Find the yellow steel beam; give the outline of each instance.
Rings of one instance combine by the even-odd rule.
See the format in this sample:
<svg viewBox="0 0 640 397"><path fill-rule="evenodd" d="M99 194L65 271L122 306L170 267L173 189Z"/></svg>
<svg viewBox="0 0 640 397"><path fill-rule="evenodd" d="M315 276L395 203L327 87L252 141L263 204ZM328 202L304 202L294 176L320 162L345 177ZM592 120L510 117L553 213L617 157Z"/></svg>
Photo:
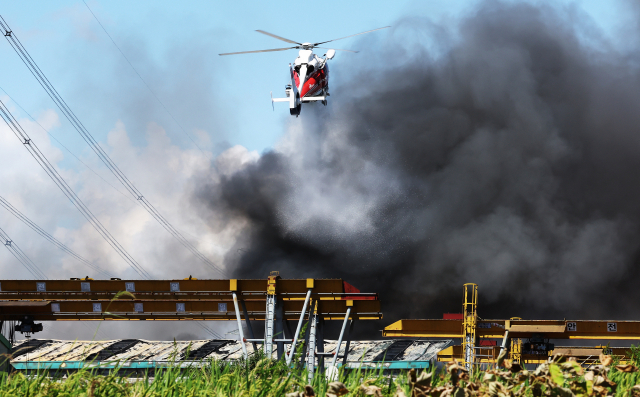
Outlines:
<svg viewBox="0 0 640 397"><path fill-rule="evenodd" d="M622 362L630 361L630 355L629 348L619 347L607 348L603 346L597 347L563 347L559 346L546 354L539 355L527 354L521 354L521 363L539 363L546 362L551 355L560 354L570 357L576 357L579 361L592 360L597 360L600 354L604 352L610 355L620 358ZM437 357L440 362L448 362L454 359L460 361L464 359L464 351L462 345L454 345L440 351ZM475 363L485 363L494 364L499 354L500 346L492 346L493 354L493 358L478 357Z"/></svg>
<svg viewBox="0 0 640 397"><path fill-rule="evenodd" d="M635 340L640 339L640 321L594 320L479 320L477 324L477 337L502 339L506 327L510 330L509 337L529 338L536 334L540 334L547 338L554 339L586 339ZM386 327L383 331L383 337L422 337L445 338L463 338L462 320L446 320L434 319L432 320L401 320Z"/></svg>
<svg viewBox="0 0 640 397"><path fill-rule="evenodd" d="M267 292L275 292L277 282L277 293L280 298L287 300L304 300L308 287L313 289L312 298L323 300L344 300L349 299L378 300L376 293L346 293L343 280L339 279L283 279L272 277L272 285L266 280L244 280L240 279L218 280L198 280L194 279L178 280L99 280L85 279L63 280L0 280L0 301L11 300L15 301L34 300L79 300L112 299L119 291L130 291L137 299L182 300L231 299L235 291L240 299L266 299Z"/></svg>
<svg viewBox="0 0 640 397"><path fill-rule="evenodd" d="M232 301L191 301L169 300L160 301L156 300L122 300L110 301L63 301L55 302L45 301L23 302L0 302L0 320L20 320L27 316L31 316L37 321L80 320L121 319L153 319L176 320L236 320ZM371 300L344 300L340 301L318 301L318 312L327 320L339 319L343 320L347 307L351 307L352 318L364 320L383 318L380 312L380 302ZM261 301L245 301L250 320L265 320L265 304ZM284 301L283 306L285 319L298 319L304 302L300 301Z"/></svg>
<svg viewBox="0 0 640 397"><path fill-rule="evenodd" d="M219 292L267 292L268 284L268 279L248 279L198 280L194 279L188 280L109 280L75 279L73 280L0 280L0 294L26 292L83 292L87 285L91 292L117 292L132 289L136 292ZM295 293L305 294L308 290L307 285L311 284L315 293L345 293L343 279L277 279L278 293L296 294Z"/></svg>

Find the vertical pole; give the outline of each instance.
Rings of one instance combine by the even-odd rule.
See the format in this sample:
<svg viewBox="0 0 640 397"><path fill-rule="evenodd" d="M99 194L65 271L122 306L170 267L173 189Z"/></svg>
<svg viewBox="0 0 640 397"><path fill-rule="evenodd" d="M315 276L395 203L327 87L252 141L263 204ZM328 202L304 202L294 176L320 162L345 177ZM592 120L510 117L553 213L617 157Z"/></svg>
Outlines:
<svg viewBox="0 0 640 397"><path fill-rule="evenodd" d="M312 290L313 289L308 289L308 290L298 323L290 350L289 354L286 358L286 364L289 365L295 353L296 347L297 342L307 308Z"/></svg>
<svg viewBox="0 0 640 397"><path fill-rule="evenodd" d="M293 337L293 333L290 326L290 321L289 321L285 318L283 322L284 326L284 334L285 334L284 338L288 339L292 339Z"/></svg>
<svg viewBox="0 0 640 397"><path fill-rule="evenodd" d="M285 339L284 330L284 307L282 299L281 299L276 296L275 311L275 331L276 339ZM284 342L276 342L277 350L277 359L280 360L284 353Z"/></svg>
<svg viewBox="0 0 640 397"><path fill-rule="evenodd" d="M304 347L303 351L307 352L308 351L310 330L311 324L311 319L313 315L312 310L311 310L308 317L307 326L305 332L304 343ZM300 365L302 365L304 361L305 363L306 357L306 353L300 356ZM315 346L315 342L314 340L314 344Z"/></svg>
<svg viewBox="0 0 640 397"><path fill-rule="evenodd" d="M339 338L337 344L335 354L333 357L331 365L335 369L336 365L339 353L345 330L347 322L348 322L351 310L351 307L348 307L347 310L343 323Z"/></svg>
<svg viewBox="0 0 640 397"><path fill-rule="evenodd" d="M248 358L248 355L246 347L244 340L244 336L242 327L242 323L240 315L237 296L235 292L232 293L237 321L239 334L239 339L242 349L245 360Z"/></svg>
<svg viewBox="0 0 640 397"><path fill-rule="evenodd" d="M308 380L311 385L314 377L315 367L315 360L316 344L317 340L316 336L317 318L317 309L318 303L316 300L315 304L315 308L310 315L309 341L307 353L307 362ZM319 360L324 356L320 356Z"/></svg>
<svg viewBox="0 0 640 397"><path fill-rule="evenodd" d="M320 352L324 353L324 345L325 341L324 336L324 319L320 314L317 319L318 324L316 334L317 332L316 341L316 351L320 353ZM325 355L319 355L318 360L318 371L323 374L325 370L324 359Z"/></svg>
<svg viewBox="0 0 640 397"><path fill-rule="evenodd" d="M500 354L498 355L503 355L506 351L507 344L509 332L508 328L505 332L505 333L501 347Z"/></svg>
<svg viewBox="0 0 640 397"><path fill-rule="evenodd" d="M347 338L346 343L345 352L342 365L346 369L348 353L350 349L351 335L352 330L353 330L355 319L351 319L349 327L347 331Z"/></svg>
<svg viewBox="0 0 640 397"><path fill-rule="evenodd" d="M240 300L240 303L242 307L245 320L251 339L255 339L255 337L251 324L244 300ZM258 351L257 350L257 346L256 342L252 342L254 352Z"/></svg>

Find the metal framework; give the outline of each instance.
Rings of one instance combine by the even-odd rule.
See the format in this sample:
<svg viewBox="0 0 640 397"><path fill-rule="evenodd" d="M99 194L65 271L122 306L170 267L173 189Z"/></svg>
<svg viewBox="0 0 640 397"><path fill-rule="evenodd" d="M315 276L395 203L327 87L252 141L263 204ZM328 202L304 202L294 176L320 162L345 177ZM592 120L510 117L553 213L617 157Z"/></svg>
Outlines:
<svg viewBox="0 0 640 397"><path fill-rule="evenodd" d="M319 341L313 340L314 346L325 345L322 332L317 333L316 324L322 324L324 320L362 320L381 319L380 302L376 293L362 293L354 287L340 279L282 279L277 272L272 272L266 280L246 280L238 279L216 280L198 280L191 277L183 280L94 280L89 278L65 280L0 280L0 321L21 321L16 329L27 334L41 330L42 326L34 321L125 320L224 320L237 322L239 340L242 344L243 356L247 357L245 342L260 343L266 355L270 357L274 350L273 344L277 344L278 358L286 354L286 363L291 365L305 317L313 317L313 332L320 335ZM252 320L265 321L264 339L255 338L251 324ZM297 326L294 334L289 330L287 320L297 320ZM305 339L308 347L307 355L318 355L315 351L311 351L312 342ZM245 337L242 325L242 316L246 323L250 338ZM307 310L313 300L313 316ZM291 337L285 337L285 325ZM339 340L344 334L344 323ZM285 345L291 346L285 353Z"/></svg>
<svg viewBox="0 0 640 397"><path fill-rule="evenodd" d="M475 360L476 334L478 286L472 283L468 283L463 286L464 299L463 297L463 313L462 336L462 342L464 353L464 365L468 371L472 371L472 366Z"/></svg>
<svg viewBox="0 0 640 397"><path fill-rule="evenodd" d="M422 319L400 320L386 327L383 331L383 337L442 338L459 338L463 341L460 346L453 346L442 352L442 357L446 360L453 358L464 361L466 368L472 371L473 365L495 362L499 355L509 353L509 357L517 363L532 363L547 360L550 355L559 353L575 355L589 361L603 352L603 347L584 347L580 348L556 347L548 340L557 339L602 340L640 340L640 321L594 320L524 320L518 317L507 320L503 319L479 319L477 313L478 290L476 284L464 284L463 311L459 318L445 319ZM626 359L625 350L616 352L622 359ZM490 339L502 340L501 345Z"/></svg>
<svg viewBox="0 0 640 397"><path fill-rule="evenodd" d="M515 363L519 363L519 365L522 361L522 338L512 338L511 340L510 359Z"/></svg>
<svg viewBox="0 0 640 397"><path fill-rule="evenodd" d="M605 353L613 356L619 358L621 363L625 363L630 362L629 348L623 347L610 347L599 345L601 346L558 346L553 350L553 354L560 354L567 356L575 357L580 364L587 365L593 364L598 360L601 353ZM440 351L437 356L437 360L441 362L449 362L455 359L460 361L463 357L463 350L461 345L454 345L446 348ZM495 363L500 351L500 346L484 347L489 353L483 357L477 356L476 365L490 365ZM550 357L546 354L542 355L526 354L521 354L520 364L537 364L547 362ZM515 354L513 358L515 361Z"/></svg>

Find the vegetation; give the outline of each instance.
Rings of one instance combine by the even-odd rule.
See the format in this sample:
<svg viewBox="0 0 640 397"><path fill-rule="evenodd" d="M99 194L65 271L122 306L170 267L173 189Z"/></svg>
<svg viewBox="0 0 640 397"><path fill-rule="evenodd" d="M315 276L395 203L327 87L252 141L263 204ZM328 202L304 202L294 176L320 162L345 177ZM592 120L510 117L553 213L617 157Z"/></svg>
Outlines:
<svg viewBox="0 0 640 397"><path fill-rule="evenodd" d="M334 397L338 396L455 397L538 397L546 396L575 397L597 396L640 397L640 374L634 364L619 365L609 356L602 355L598 364L585 368L569 358L558 356L531 372L501 357L499 361L500 367L482 371L476 371L471 375L456 362L449 363L440 370L433 369L419 373L413 370L389 376L380 370L355 370L339 373L339 381L329 382L322 374L317 374L309 385L306 369L290 369L284 363L257 356L247 361L228 364L213 361L202 367L185 369L174 365L142 379L129 379L113 371L109 376L98 375L87 369L62 377L55 373L45 372L29 375L18 373L0 375L0 396L256 396L278 396L297 397L320 396Z"/></svg>

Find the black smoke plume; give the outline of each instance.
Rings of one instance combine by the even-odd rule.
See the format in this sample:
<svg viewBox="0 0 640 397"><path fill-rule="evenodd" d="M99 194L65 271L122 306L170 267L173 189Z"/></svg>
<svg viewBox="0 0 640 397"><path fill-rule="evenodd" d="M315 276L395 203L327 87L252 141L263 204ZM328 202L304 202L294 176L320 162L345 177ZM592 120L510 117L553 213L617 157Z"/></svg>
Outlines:
<svg viewBox="0 0 640 397"><path fill-rule="evenodd" d="M362 290L380 293L386 324L402 318L441 318L442 312L461 312L462 283L479 283L481 317L639 319L638 252L640 241L640 74L633 58L617 51L579 10L487 1L453 28L414 19L399 22L390 36L369 47L369 59L389 61L346 68L344 59L333 73L344 73L343 85L335 88L328 108L306 106L300 118L290 123L288 134L279 148L205 185L197 194L213 224L238 226L238 239L225 264L238 277L264 277L273 269L287 277L344 278ZM377 335L378 326L368 329L370 335ZM411 35L411 47L401 44Z"/></svg>

